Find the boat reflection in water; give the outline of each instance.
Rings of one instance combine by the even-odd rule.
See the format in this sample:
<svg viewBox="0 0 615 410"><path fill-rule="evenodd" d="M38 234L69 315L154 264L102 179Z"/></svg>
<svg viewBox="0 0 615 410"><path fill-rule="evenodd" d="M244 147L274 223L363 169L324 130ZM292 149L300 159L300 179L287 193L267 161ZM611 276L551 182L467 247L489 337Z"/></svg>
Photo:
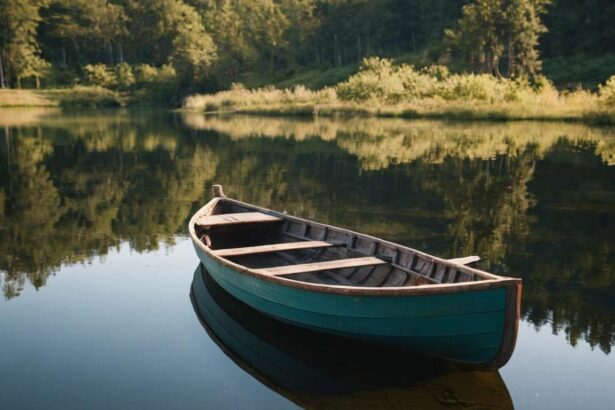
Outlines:
<svg viewBox="0 0 615 410"><path fill-rule="evenodd" d="M450 363L427 357L413 355L397 350L323 334L297 327L269 318L232 297L213 280L200 263L195 273L191 289L191 298L195 311L208 333L220 348L238 365L267 386L303 407L395 407L436 408L514 408L506 385L497 371L466 371Z"/></svg>

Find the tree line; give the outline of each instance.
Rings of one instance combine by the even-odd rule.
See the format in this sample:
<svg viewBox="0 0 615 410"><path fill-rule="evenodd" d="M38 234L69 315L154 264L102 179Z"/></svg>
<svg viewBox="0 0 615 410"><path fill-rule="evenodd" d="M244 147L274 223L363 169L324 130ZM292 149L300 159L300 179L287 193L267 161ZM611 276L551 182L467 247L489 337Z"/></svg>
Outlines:
<svg viewBox="0 0 615 410"><path fill-rule="evenodd" d="M243 74L275 72L291 75L297 68L308 67L323 69L351 64L373 55L393 56L405 53L418 53L428 60L458 66L463 69L509 76L533 76L540 72L540 54L548 57L615 52L615 33L610 23L615 17L615 7L606 0L588 0L581 2L563 0L292 0L0 0L0 87L32 87L73 85L93 72L99 76L122 65L127 83L134 83L130 76L161 70L172 71L177 83L173 86L190 92L226 88Z"/></svg>

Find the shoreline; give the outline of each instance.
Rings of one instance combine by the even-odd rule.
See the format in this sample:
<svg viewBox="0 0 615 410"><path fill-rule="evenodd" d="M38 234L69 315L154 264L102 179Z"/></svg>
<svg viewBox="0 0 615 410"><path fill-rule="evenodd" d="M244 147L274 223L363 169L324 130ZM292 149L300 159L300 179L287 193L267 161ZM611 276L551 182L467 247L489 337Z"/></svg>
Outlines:
<svg viewBox="0 0 615 410"><path fill-rule="evenodd" d="M554 122L575 123L599 126L610 126L615 125L615 111L607 110L586 111L573 115L517 115L504 111L479 109L475 110L468 109L461 111L443 109L426 112L415 111L411 109L397 110L395 108L371 110L364 107L355 107L302 106L304 107L245 107L233 109L204 111L192 108L184 107L173 111L185 113L197 113L209 116L240 115L257 116L315 118L319 117L330 118L380 118L419 119L464 122L521 122L525 121L538 122Z"/></svg>
<svg viewBox="0 0 615 410"><path fill-rule="evenodd" d="M226 99L212 107L206 105L199 107L184 106L179 108L144 102L135 102L135 96L121 95L100 87L76 87L67 89L28 90L0 89L0 109L11 108L45 108L54 107L62 109L83 108L127 108L143 106L152 106L177 112L200 113L206 115L241 115L278 117L373 118L387 118L420 119L467 122L517 122L522 121L578 123L599 126L615 126L615 109L598 106L580 109L568 104L548 105L529 107L519 103L500 104L472 101L455 102L439 101L418 101L414 103L396 104L383 104L377 101L360 103L335 100L334 103L293 101L289 98L282 102L271 103L249 102L242 106L234 106L234 102ZM215 98L218 94L200 96L208 99Z"/></svg>

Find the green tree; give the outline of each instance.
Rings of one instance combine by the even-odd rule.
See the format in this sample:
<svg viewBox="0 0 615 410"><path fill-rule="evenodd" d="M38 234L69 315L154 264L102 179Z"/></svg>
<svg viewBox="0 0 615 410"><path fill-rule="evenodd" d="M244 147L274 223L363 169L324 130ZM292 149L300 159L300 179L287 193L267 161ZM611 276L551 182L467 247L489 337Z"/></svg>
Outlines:
<svg viewBox="0 0 615 410"><path fill-rule="evenodd" d="M101 62L106 62L110 65L124 61L123 49L121 40L127 35L127 26L128 19L124 7L106 0L53 0L49 10L47 20L51 37L58 40L63 44L62 56L64 64L66 60L66 44L72 44L77 52L89 54L86 59L90 61Z"/></svg>
<svg viewBox="0 0 615 410"><path fill-rule="evenodd" d="M281 0L279 4L280 9L288 23L283 35L285 41L283 55L283 61L290 66L302 61L305 62L313 60L314 53L313 49L314 45L314 37L320 21L316 15L316 4L315 0Z"/></svg>
<svg viewBox="0 0 615 410"><path fill-rule="evenodd" d="M505 39L503 34L505 23L505 14L503 4L504 0L475 0L471 4L465 5L456 31L446 29L446 35L451 44L464 55L472 65L474 70L499 75L499 63L504 51L504 43Z"/></svg>
<svg viewBox="0 0 615 410"><path fill-rule="evenodd" d="M104 64L89 64L84 67L86 78L88 84L103 87L109 88L113 88L117 85L116 78L112 70Z"/></svg>
<svg viewBox="0 0 615 410"><path fill-rule="evenodd" d="M508 67L507 71L508 75L512 77L526 75L532 77L536 76L541 70L541 64L538 47L540 35L548 30L541 21L540 16L546 13L546 7L552 0L510 0L506 10L506 19L508 31Z"/></svg>
<svg viewBox="0 0 615 410"><path fill-rule="evenodd" d="M40 51L36 34L41 18L39 13L40 9L48 4L50 0L0 0L0 87L9 87L13 84L20 88L22 79L31 77L35 78L37 89L40 84L40 78L45 75L49 66L47 62L40 57Z"/></svg>
<svg viewBox="0 0 615 410"><path fill-rule="evenodd" d="M508 60L507 69L507 75L512 77L527 76L533 77L540 71L541 65L538 51L539 35L547 30L540 20L540 16L545 13L550 0L476 0L463 7L462 16L459 20L457 30L446 30L446 36L452 48L461 53L471 64L474 70L493 74L497 76L501 75L501 62L505 56Z"/></svg>
<svg viewBox="0 0 615 410"><path fill-rule="evenodd" d="M279 2L271 0L248 0L242 1L222 0L218 1L208 0L194 0L203 16L205 25L211 33L214 41L218 47L220 59L217 72L221 83L228 84L236 78L241 71L271 70L277 66L279 61L289 61L284 53L288 51L288 42L285 35L289 26L289 20L286 16Z"/></svg>
<svg viewBox="0 0 615 410"><path fill-rule="evenodd" d="M180 24L174 36L172 44L173 49L168 59L178 71L181 77L191 82L195 82L202 81L207 75L212 65L217 58L217 48L211 36L206 32L199 15L191 6L184 5L181 14L184 21Z"/></svg>
<svg viewBox="0 0 615 410"><path fill-rule="evenodd" d="M118 85L119 89L123 90L127 90L134 86L136 82L136 80L131 66L126 63L122 63L116 66L115 75Z"/></svg>
<svg viewBox="0 0 615 410"><path fill-rule="evenodd" d="M110 65L114 65L116 61L120 62L124 62L123 51L120 40L126 33L126 26L127 17L122 7L107 0L78 0L83 10L82 15L85 25L85 35L92 40L94 44L100 44L105 48L108 55L108 61ZM114 54L114 45L118 44L118 53L117 58Z"/></svg>

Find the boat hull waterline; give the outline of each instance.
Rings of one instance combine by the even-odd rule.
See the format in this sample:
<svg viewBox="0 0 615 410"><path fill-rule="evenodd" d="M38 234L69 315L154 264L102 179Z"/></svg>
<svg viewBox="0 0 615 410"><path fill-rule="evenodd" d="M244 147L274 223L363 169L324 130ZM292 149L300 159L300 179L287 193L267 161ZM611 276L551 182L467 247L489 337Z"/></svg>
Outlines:
<svg viewBox="0 0 615 410"><path fill-rule="evenodd" d="M213 279L225 290L239 300L269 316L305 328L410 350L419 353L432 355L467 364L488 368L499 368L507 362L513 351L517 332L521 286L520 280L492 275L477 277L471 282L432 284L409 286L373 287L307 283L295 279L263 273L263 269L251 268L216 255L215 249L197 234L197 219L220 209L220 201L281 218L288 224L298 221L317 226L321 224L292 217L219 196L195 213L189 228L197 255ZM385 246L404 247L374 238ZM366 236L337 228L329 227L353 235ZM459 270L481 272L460 265ZM445 261L432 256L434 263Z"/></svg>

